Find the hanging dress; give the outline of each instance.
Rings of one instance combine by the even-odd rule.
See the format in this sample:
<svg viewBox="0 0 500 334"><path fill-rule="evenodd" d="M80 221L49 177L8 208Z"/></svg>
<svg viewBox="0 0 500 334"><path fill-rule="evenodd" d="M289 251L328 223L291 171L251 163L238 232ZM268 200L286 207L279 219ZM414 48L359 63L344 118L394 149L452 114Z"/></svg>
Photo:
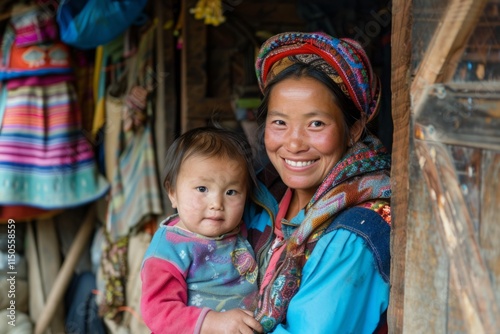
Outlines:
<svg viewBox="0 0 500 334"><path fill-rule="evenodd" d="M88 139L88 134L81 128L81 116L75 89L73 68L70 62L70 48L58 40L46 40L24 43L25 35L15 36L20 30L10 25L5 30L2 42L0 72L1 88L0 95L0 206L26 206L43 209L62 209L82 205L98 199L108 191L109 185L104 177L99 174L95 161L93 148Z"/></svg>

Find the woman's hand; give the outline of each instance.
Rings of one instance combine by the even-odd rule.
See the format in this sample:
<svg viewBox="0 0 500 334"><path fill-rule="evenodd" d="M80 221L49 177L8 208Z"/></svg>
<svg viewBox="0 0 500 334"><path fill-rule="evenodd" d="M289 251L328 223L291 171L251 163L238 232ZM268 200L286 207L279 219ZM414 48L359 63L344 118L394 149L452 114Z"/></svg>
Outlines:
<svg viewBox="0 0 500 334"><path fill-rule="evenodd" d="M201 329L200 334L207 334L252 334L255 332L262 333L262 327L258 321L253 318L253 313L247 310L239 309L235 309L223 312L209 311L205 317Z"/></svg>

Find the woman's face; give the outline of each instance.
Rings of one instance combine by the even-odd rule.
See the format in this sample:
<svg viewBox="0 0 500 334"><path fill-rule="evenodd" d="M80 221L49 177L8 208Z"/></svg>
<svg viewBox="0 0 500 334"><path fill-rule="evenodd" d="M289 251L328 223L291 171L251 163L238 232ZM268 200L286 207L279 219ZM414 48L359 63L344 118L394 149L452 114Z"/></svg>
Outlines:
<svg viewBox="0 0 500 334"><path fill-rule="evenodd" d="M268 111L266 120L264 141L268 156L287 186L305 194L311 198L328 173L343 155L346 149L345 134L346 129L342 112L335 102L334 97L328 88L315 79L308 77L301 78L288 78L276 84L271 90L268 102Z"/></svg>

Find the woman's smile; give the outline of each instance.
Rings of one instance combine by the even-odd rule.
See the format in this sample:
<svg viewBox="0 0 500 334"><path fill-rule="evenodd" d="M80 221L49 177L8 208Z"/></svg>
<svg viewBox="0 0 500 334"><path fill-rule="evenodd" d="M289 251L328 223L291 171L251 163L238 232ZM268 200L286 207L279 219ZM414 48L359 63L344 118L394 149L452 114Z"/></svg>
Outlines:
<svg viewBox="0 0 500 334"><path fill-rule="evenodd" d="M293 167L305 167L309 166L318 160L299 161L287 159L284 159L286 164Z"/></svg>

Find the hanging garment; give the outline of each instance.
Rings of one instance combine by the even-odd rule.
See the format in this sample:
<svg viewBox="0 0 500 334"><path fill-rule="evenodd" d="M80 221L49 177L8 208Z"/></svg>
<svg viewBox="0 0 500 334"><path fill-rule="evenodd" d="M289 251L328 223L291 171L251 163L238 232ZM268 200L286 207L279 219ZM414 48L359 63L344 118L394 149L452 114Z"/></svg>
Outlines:
<svg viewBox="0 0 500 334"><path fill-rule="evenodd" d="M27 77L47 75L72 73L72 69L70 61L70 51L68 46L58 41L47 43L34 45L22 46L18 45L15 40L7 51L8 53L3 64L0 64L0 80L6 80L23 77Z"/></svg>
<svg viewBox="0 0 500 334"><path fill-rule="evenodd" d="M11 19L11 23L16 32L16 44L19 46L27 46L39 44L56 40L58 35L58 31L57 24L53 17L55 13L54 4L57 5L57 2L49 0L45 1L42 0L34 6L22 4L14 4L12 11L22 13L19 15L14 15ZM52 2L49 5L48 1Z"/></svg>
<svg viewBox="0 0 500 334"><path fill-rule="evenodd" d="M27 205L47 209L63 208L81 205L95 200L105 194L109 187L105 179L97 171L94 161L94 154L92 148L80 130L80 118L73 85L69 82L61 82L53 84L34 86L23 86L7 89L5 110L0 133L0 205Z"/></svg>
<svg viewBox="0 0 500 334"><path fill-rule="evenodd" d="M130 302L124 297L127 281L128 270L124 262L129 247L128 240L143 226L163 213L159 182L157 172L151 120L152 107L148 100L151 85L147 82L148 74L152 67L153 41L155 26L152 26L141 38L140 45L136 54L127 61L126 77L122 76L123 80L127 79L127 88L123 96L112 98L108 92L106 103L106 129L104 141L106 150L106 164L117 162L115 167L106 168L108 177L111 173L111 187L106 219L106 236L103 246L101 272L98 276L100 289L105 298L99 300L100 315L107 319L112 320L115 325L122 325L126 319L121 312Z"/></svg>
<svg viewBox="0 0 500 334"><path fill-rule="evenodd" d="M156 169L156 166L151 129L148 123L144 128L134 133L130 132L121 134L123 142L125 145L119 156L119 162L113 178L110 195L110 202L108 207L107 228L113 241L128 234L135 227L151 215L162 215L161 198Z"/></svg>
<svg viewBox="0 0 500 334"><path fill-rule="evenodd" d="M62 0L58 6L57 17L61 36L61 40L68 44L81 49L91 49L110 42L124 32L131 24L142 23L136 21L142 19L142 11L148 0Z"/></svg>
<svg viewBox="0 0 500 334"><path fill-rule="evenodd" d="M120 104L116 99L109 99L109 110L108 116L114 111L115 117L107 119L106 127L113 129L106 133L105 141L110 140L115 141L118 132L117 146L113 156L111 147L107 146L106 155L116 157L105 162L112 161L116 158L117 163L112 175L108 175L111 179L110 201L108 206L106 222L106 229L112 242L127 235L152 216L161 215L162 211L161 191L157 171L151 120L153 113L151 103L148 103L148 96L151 91L148 73L152 66L152 57L154 47L153 38L155 33L156 25L152 25L141 37L137 53L127 61L126 74L122 79L127 80L127 88ZM116 109L122 109L122 117L120 121L116 118ZM120 131L115 131L118 126Z"/></svg>
<svg viewBox="0 0 500 334"><path fill-rule="evenodd" d="M81 129L81 117L74 85L74 77L69 48L59 41L55 40L49 43L21 46L16 44L16 30L10 26L5 31L2 42L2 62L0 68L0 77L3 81L1 86L0 97L0 206L13 206L20 205L46 209L62 209L82 205L93 201L103 196L109 190L109 185L103 176L99 174L95 164L93 149Z"/></svg>

